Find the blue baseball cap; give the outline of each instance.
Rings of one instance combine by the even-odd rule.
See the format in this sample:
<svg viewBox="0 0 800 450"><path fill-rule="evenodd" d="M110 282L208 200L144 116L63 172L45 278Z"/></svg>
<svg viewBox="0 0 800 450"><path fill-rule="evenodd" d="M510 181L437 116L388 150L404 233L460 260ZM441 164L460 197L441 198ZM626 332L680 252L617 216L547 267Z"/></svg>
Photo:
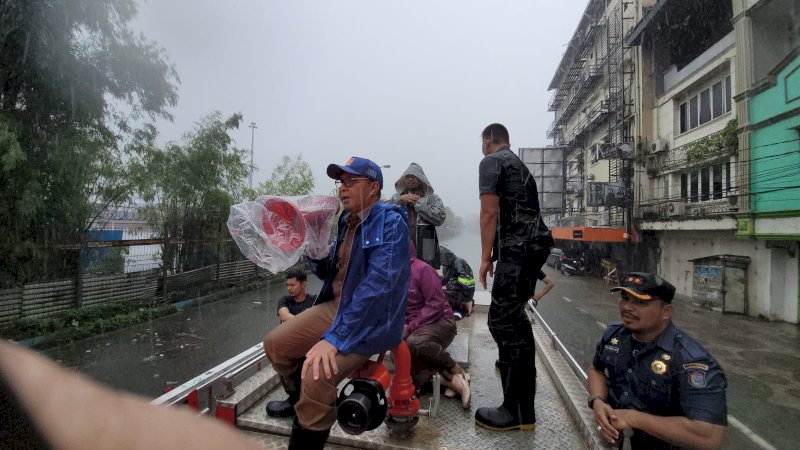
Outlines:
<svg viewBox="0 0 800 450"><path fill-rule="evenodd" d="M381 190L383 187L383 178L381 168L375 163L368 159L354 156L348 159L348 160L344 165L334 164L330 164L327 168L327 175L334 180L339 179L344 172L356 175L365 176L379 183Z"/></svg>

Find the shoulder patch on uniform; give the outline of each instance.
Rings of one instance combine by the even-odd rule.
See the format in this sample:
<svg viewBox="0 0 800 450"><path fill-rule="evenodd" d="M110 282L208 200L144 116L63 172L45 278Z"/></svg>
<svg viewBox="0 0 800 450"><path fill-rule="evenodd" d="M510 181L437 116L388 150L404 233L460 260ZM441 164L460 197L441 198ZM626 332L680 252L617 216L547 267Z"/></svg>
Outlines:
<svg viewBox="0 0 800 450"><path fill-rule="evenodd" d="M683 368L687 370L697 370L708 371L709 367L708 365L699 363L686 363L688 364L683 364Z"/></svg>
<svg viewBox="0 0 800 450"><path fill-rule="evenodd" d="M694 387L698 388L702 388L706 386L706 376L705 378L706 372L704 371L693 371L689 373L689 384Z"/></svg>

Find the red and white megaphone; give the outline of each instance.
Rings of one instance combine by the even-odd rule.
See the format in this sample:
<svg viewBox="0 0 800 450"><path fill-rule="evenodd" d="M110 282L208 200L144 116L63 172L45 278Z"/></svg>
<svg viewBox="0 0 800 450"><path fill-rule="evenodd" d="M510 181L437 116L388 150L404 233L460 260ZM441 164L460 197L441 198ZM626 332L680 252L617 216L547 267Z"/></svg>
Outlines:
<svg viewBox="0 0 800 450"><path fill-rule="evenodd" d="M282 197L262 196L251 202L246 202L232 206L228 222L228 228L244 256L256 264L274 273L280 272L295 264L300 257L304 255L317 259L327 256L329 248L334 222L340 207L339 199L331 196Z"/></svg>

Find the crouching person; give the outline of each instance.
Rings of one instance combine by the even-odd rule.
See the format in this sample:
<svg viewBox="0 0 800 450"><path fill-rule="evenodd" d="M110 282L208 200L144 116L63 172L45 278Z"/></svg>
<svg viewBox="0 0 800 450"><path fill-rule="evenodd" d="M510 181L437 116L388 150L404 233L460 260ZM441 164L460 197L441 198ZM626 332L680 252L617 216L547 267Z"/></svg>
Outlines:
<svg viewBox="0 0 800 450"><path fill-rule="evenodd" d="M368 159L353 157L344 165L329 164L327 174L336 181L345 212L339 218L337 236L326 259L309 261L312 271L325 282L315 305L299 315L272 330L264 339L264 348L269 359L291 397L291 389L299 390L299 399L294 407L296 417L291 433L289 449L322 449L336 418L337 385L353 371L363 365L371 355L384 352L398 345L402 335L409 280L409 235L405 215L397 206L379 202L383 181L380 168Z"/></svg>
<svg viewBox="0 0 800 450"><path fill-rule="evenodd" d="M424 261L417 259L415 246L413 241L410 246L411 268L411 278L403 334L411 354L412 364L412 376L415 387L419 389L428 382L434 373L439 372L443 377L442 383L453 391L461 396L464 409L469 409L471 393L466 372L452 358L446 349L454 339L457 329L452 310L441 288L441 280L435 269Z"/></svg>

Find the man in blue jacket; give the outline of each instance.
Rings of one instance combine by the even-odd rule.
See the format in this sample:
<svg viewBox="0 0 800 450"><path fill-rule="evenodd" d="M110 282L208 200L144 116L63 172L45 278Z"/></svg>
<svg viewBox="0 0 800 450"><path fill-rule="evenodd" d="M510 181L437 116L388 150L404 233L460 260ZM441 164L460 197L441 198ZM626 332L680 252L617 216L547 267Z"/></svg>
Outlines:
<svg viewBox="0 0 800 450"><path fill-rule="evenodd" d="M336 418L337 385L353 371L361 366L371 355L384 352L398 345L402 338L410 275L409 248L409 231L405 214L398 206L380 202L383 180L381 171L377 164L365 158L351 157L345 165L330 164L326 173L335 180L345 212L339 218L336 238L326 259L309 261L312 271L325 282L315 305L293 319L270 331L264 339L265 351L291 398L293 389L300 394L294 408L297 416L291 432L289 449L322 449Z"/></svg>

